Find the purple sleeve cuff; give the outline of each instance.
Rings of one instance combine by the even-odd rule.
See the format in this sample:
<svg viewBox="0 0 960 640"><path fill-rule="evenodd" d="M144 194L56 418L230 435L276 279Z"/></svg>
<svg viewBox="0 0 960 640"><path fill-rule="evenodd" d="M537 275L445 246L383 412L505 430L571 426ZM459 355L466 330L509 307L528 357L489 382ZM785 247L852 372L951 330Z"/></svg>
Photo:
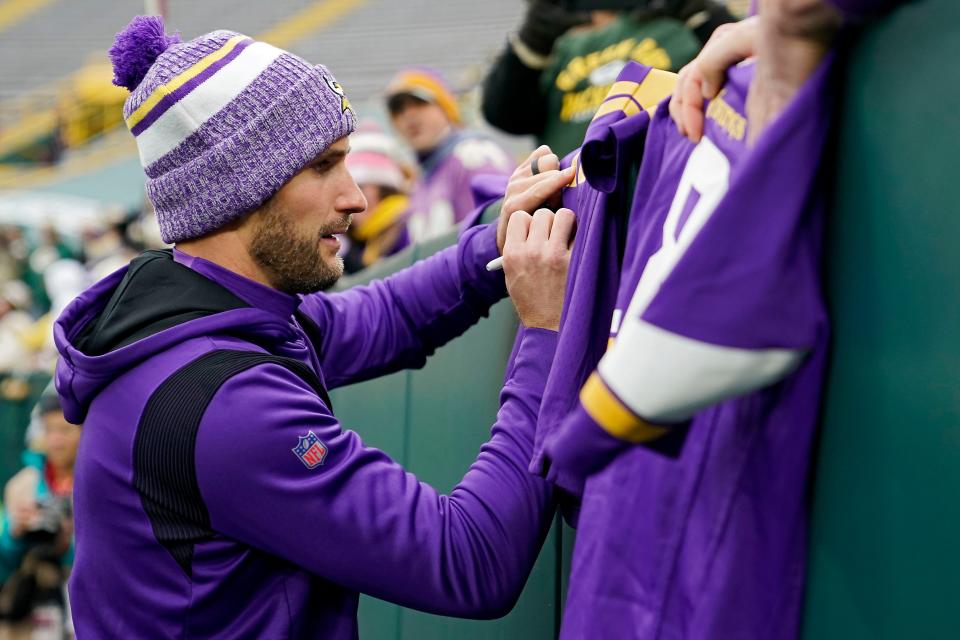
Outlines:
<svg viewBox="0 0 960 640"><path fill-rule="evenodd" d="M632 444L614 437L597 425L579 402L574 412L567 417L561 427L547 438L544 444L544 454L547 480L573 495L581 495L584 483L587 477L601 470L621 452Z"/></svg>
<svg viewBox="0 0 960 640"><path fill-rule="evenodd" d="M546 329L520 327L519 347L515 349L515 356L509 364L507 384L514 384L534 392L541 398L550 371L557 344L558 336L557 332Z"/></svg>
<svg viewBox="0 0 960 640"><path fill-rule="evenodd" d="M487 263L500 256L496 240L497 224L487 224L470 228L464 231L459 242L459 260L461 276L465 285L474 291L490 306L507 296L504 274L501 270L490 272L486 270Z"/></svg>

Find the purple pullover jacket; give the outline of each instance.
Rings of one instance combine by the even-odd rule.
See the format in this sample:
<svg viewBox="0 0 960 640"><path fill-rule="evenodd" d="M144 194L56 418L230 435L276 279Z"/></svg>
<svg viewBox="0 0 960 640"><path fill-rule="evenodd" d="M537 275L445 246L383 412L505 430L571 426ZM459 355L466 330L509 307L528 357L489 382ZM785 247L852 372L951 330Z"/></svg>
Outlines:
<svg viewBox="0 0 960 640"><path fill-rule="evenodd" d="M747 150L744 102L754 67L747 62L731 70L724 91L708 106L704 140L695 145L679 135L665 105L648 102L655 73L635 63L627 66L592 124L579 158L585 176L564 198L580 214L573 262L599 266L571 277L557 353L541 409L534 468L574 495L582 495L568 596L561 631L562 639L608 638L667 639L795 638L798 632L805 572L806 512L804 497L829 332L820 290L821 205L818 196L818 170L829 121L831 59L826 61L753 148ZM618 259L608 231L625 212L616 206L623 191L633 194L621 269L610 275L603 265ZM552 399L565 397L573 409L558 416ZM578 349L584 360L573 367Z"/></svg>
<svg viewBox="0 0 960 640"><path fill-rule="evenodd" d="M357 434L344 428L307 383L279 364L260 364L228 379L209 404L192 443L168 439L156 450L138 451L140 417L151 394L169 375L214 349L252 350L293 358L308 365L331 388L422 364L433 350L473 325L505 292L502 275L486 273L484 264L497 255L493 226L468 229L457 245L382 281L340 293L291 297L182 252L149 252L86 291L67 308L54 327L61 358L56 379L68 419L85 425L76 466L76 561L69 587L78 638L356 638L358 592L433 613L476 618L503 616L517 599L550 525L552 508L548 484L527 472L537 411L556 337L552 331L525 330L509 369L493 434L460 484L446 496L423 484L380 451L365 446ZM157 538L156 525L137 486L145 472L136 461L152 455L155 469L185 455L192 464L210 529L189 540L189 564L185 568ZM309 464L295 449L309 434L327 450L321 464ZM298 308L319 330L306 332L291 316ZM150 477L162 489L172 478Z"/></svg>

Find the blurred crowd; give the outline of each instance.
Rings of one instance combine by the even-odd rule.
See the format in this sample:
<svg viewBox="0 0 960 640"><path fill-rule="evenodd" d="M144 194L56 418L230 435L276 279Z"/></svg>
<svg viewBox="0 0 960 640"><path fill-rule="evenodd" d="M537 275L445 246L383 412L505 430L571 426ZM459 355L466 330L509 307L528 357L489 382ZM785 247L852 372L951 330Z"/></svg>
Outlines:
<svg viewBox="0 0 960 640"><path fill-rule="evenodd" d="M102 224L88 227L78 236L63 235L49 223L34 227L0 224L0 350L0 375L24 376L36 372L52 372L56 352L52 340L52 325L57 316L74 297L91 284L126 264L133 257L145 249L160 246L159 238L151 229L150 212L119 213L103 220Z"/></svg>

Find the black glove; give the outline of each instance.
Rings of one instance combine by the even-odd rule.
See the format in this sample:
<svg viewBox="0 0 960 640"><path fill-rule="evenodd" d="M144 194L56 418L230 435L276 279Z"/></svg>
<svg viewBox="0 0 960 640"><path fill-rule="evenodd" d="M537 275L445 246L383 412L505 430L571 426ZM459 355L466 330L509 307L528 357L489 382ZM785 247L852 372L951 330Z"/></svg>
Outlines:
<svg viewBox="0 0 960 640"><path fill-rule="evenodd" d="M587 13L576 13L568 11L554 2L546 0L533 0L518 33L519 39L534 52L545 56L549 55L557 39L572 27L589 22L591 16Z"/></svg>

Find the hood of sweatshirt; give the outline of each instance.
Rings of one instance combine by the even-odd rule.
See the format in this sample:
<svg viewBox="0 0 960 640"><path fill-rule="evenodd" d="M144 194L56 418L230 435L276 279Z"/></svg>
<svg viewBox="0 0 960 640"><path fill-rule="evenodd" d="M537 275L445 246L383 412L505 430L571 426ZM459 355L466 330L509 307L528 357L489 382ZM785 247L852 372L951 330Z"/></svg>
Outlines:
<svg viewBox="0 0 960 640"><path fill-rule="evenodd" d="M66 418L73 423L83 422L90 404L100 391L123 373L153 356L184 341L204 335L225 334L239 337L268 349L271 344L289 339L294 330L290 321L274 311L253 307L218 283L175 261L171 250L146 252L121 269L87 289L66 308L54 325L55 343L60 354L56 374L56 385L61 397Z"/></svg>

